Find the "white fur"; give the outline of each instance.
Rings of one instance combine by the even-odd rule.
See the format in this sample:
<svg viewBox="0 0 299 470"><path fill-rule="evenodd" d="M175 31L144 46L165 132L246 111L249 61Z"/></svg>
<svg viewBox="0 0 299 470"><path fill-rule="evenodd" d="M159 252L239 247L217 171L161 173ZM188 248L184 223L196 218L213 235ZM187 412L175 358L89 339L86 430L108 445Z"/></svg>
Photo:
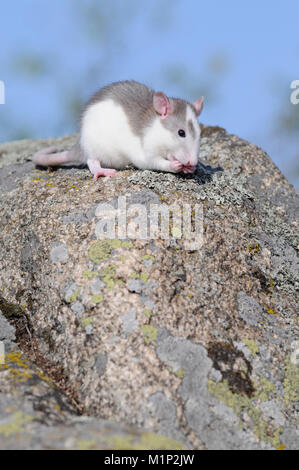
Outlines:
<svg viewBox="0 0 299 470"><path fill-rule="evenodd" d="M153 159L156 157L160 157L167 158L169 153L167 149L175 147L176 141L175 136L161 124L160 120L161 119L157 117L153 122L151 126L146 130L145 135L143 141L144 150L148 160L149 158Z"/></svg>
<svg viewBox="0 0 299 470"><path fill-rule="evenodd" d="M81 146L86 160L91 159L99 160L103 167L110 167L119 169L125 167L126 165L134 163L134 159L143 160L144 154L140 138L134 135L131 130L128 120L121 106L117 104L112 100L108 100L94 104L89 107L83 117L81 132Z"/></svg>
<svg viewBox="0 0 299 470"><path fill-rule="evenodd" d="M190 119L192 121L195 131L195 140L193 140L193 139L189 132L187 132L188 145L188 149L190 153L191 156L196 158L196 162L193 161L192 164L197 164L198 162L200 147L200 128L199 123L191 107L188 104L187 108L187 112L186 116L187 122L187 124Z"/></svg>

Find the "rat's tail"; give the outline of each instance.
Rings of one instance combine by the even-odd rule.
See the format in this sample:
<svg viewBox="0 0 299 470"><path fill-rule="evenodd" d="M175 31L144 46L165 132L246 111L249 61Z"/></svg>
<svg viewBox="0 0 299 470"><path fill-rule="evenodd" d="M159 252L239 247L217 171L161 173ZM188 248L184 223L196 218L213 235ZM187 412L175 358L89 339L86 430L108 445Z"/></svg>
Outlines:
<svg viewBox="0 0 299 470"><path fill-rule="evenodd" d="M33 155L32 160L36 165L41 166L47 167L65 165L78 165L82 164L77 154L76 147L68 151L61 152L57 152L57 149L54 147L48 147L38 152Z"/></svg>

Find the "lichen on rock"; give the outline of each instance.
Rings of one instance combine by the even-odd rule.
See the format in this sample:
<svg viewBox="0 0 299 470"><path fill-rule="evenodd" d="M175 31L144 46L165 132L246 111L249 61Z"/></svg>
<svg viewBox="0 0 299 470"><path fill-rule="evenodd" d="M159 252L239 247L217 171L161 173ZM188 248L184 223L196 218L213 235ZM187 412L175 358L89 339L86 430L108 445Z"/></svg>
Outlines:
<svg viewBox="0 0 299 470"><path fill-rule="evenodd" d="M126 449L155 448L228 449L298 449L298 365L294 349L298 335L297 291L299 284L298 251L298 196L263 150L217 127L203 127L201 157L204 161L192 176L130 169L118 172L115 178L93 182L87 169L58 169L54 172L36 170L26 158L44 146L57 144L60 149L69 148L77 136L45 141L25 141L1 145L0 196L0 341L5 345L6 361L0 368L0 435L2 448L23 448ZM126 198L128 206L141 204L148 215L152 204L164 207L189 205L191 214L199 204L203 213L203 244L193 251L184 245L183 232L170 225L169 238L99 238L98 223L104 203L116 209L120 195ZM49 425L56 430L51 435Z"/></svg>

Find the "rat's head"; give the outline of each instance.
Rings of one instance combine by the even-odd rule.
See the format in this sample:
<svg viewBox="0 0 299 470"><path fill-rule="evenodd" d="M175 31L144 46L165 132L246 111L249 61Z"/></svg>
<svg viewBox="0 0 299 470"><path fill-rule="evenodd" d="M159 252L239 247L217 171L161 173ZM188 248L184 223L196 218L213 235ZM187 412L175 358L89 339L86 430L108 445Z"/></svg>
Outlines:
<svg viewBox="0 0 299 470"><path fill-rule="evenodd" d="M170 159L174 157L184 165L189 166L196 166L198 162L200 145L200 127L197 118L201 113L203 106L203 97L192 104L184 100L173 98L168 98L162 91L154 94L153 102L155 110L159 118L156 122L159 131L157 134L157 143L159 147L159 154L165 158Z"/></svg>

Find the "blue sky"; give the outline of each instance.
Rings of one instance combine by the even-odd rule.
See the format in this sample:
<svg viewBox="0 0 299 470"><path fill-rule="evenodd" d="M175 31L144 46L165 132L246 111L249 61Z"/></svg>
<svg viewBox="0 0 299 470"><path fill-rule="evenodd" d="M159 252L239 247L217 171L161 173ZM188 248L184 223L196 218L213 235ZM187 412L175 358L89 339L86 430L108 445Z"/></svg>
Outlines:
<svg viewBox="0 0 299 470"><path fill-rule="evenodd" d="M197 96L186 96L188 88L169 79L167 69L179 66L186 72L189 82L201 89L201 85L209 85L210 89L201 119L205 124L218 125L265 148L275 162L295 185L299 186L299 172L295 175L295 154L299 147L299 131L291 137L281 135L276 124L280 111L288 112L293 105L289 101L291 81L299 78L299 2L294 0L253 0L249 2L214 0L207 1L185 0L135 2L139 8L135 16L129 10L134 8L134 0L118 1L122 7L121 18L127 16L122 22L117 16L119 9L108 11L113 2L98 0L98 8L106 11L117 23L116 30L111 29L102 41L93 41L87 34L81 11L83 0L11 0L1 5L0 56L0 78L6 85L6 104L0 106L0 141L6 141L23 133L36 137L56 136L76 131L76 122L68 117L66 111L68 90L85 101L98 88L108 82L133 78L172 95L180 95L191 100ZM25 76L16 59L23 54L36 56L44 61L44 70L40 76ZM226 59L227 71L212 72L210 62L220 56Z"/></svg>

